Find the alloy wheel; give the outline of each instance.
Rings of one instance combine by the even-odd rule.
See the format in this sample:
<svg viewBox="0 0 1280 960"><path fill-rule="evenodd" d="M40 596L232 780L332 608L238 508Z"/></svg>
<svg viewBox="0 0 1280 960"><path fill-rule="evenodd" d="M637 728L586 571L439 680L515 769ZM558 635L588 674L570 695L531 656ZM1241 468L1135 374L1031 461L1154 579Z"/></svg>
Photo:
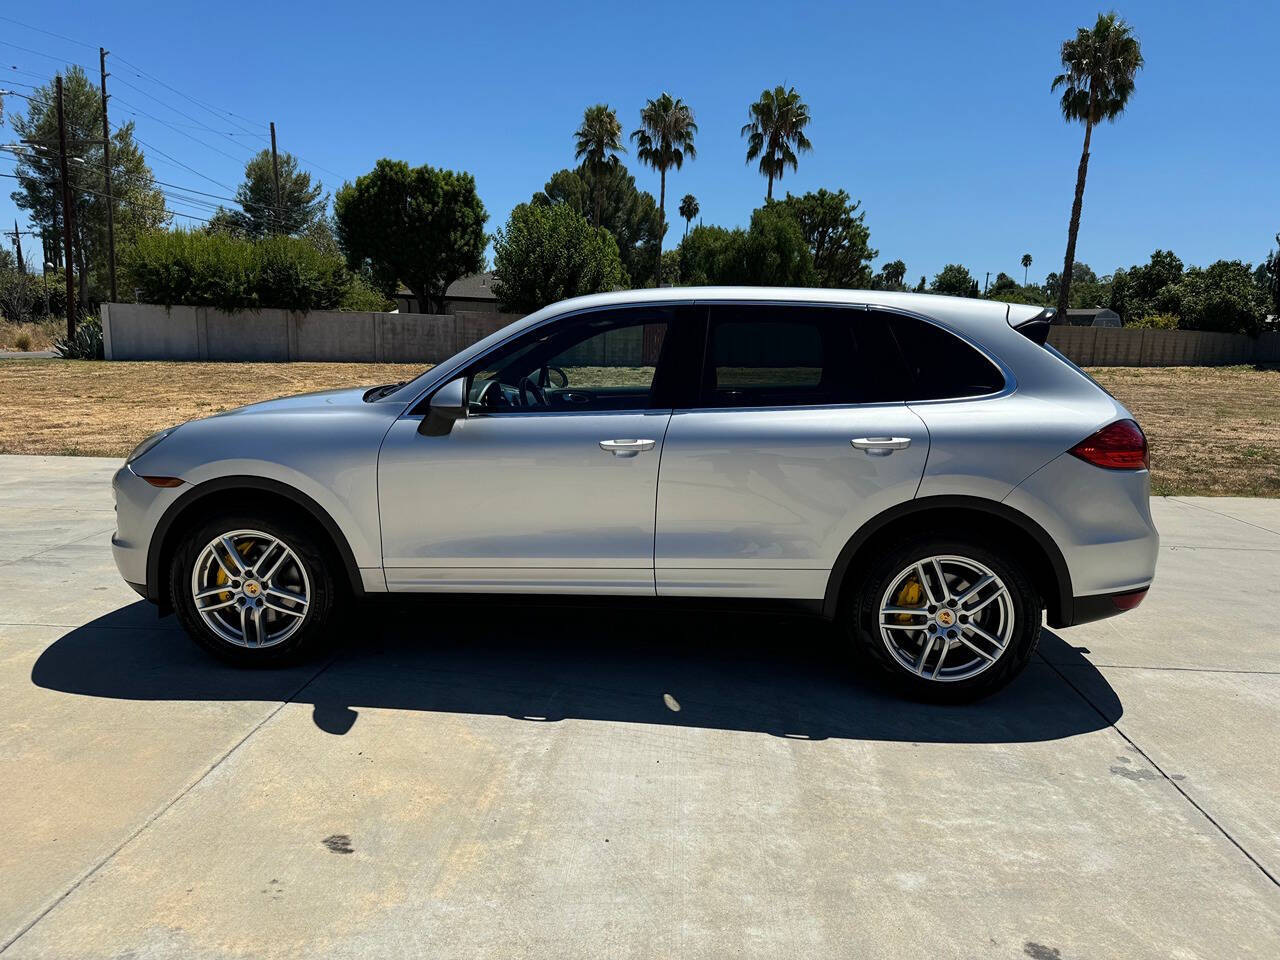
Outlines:
<svg viewBox="0 0 1280 960"><path fill-rule="evenodd" d="M952 682L970 679L990 669L1006 651L1015 633L1014 601L1007 586L990 568L972 559L953 555L938 555L916 561L893 577L878 606L877 626L881 640L893 659L909 672L929 681Z"/></svg>
<svg viewBox="0 0 1280 960"><path fill-rule="evenodd" d="M207 626L222 639L239 647L260 648L279 645L296 632L304 622L311 598L311 586L306 569L290 546L274 535L251 529L239 529L222 534L209 542L197 556L191 579L191 595L196 611Z"/></svg>

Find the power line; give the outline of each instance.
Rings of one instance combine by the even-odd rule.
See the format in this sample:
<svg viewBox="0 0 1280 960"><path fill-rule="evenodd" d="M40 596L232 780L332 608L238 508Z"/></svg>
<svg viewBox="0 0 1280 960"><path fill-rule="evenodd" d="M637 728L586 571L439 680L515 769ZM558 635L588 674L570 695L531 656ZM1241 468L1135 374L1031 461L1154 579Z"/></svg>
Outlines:
<svg viewBox="0 0 1280 960"><path fill-rule="evenodd" d="M8 22L42 34L74 44L87 47L91 49L98 49L95 45L60 34L5 16L0 16L0 21Z"/></svg>
<svg viewBox="0 0 1280 960"><path fill-rule="evenodd" d="M221 119L225 117L233 117L260 128L266 125L244 117L231 111L219 109L185 93L146 71L117 53L116 58L119 62L132 67L140 78L144 78L158 84ZM256 132L249 128L234 123L246 132Z"/></svg>
<svg viewBox="0 0 1280 960"><path fill-rule="evenodd" d="M120 76L115 76L115 80L129 87L150 98L157 103L174 112L192 121L195 126L228 138L233 144L243 149L249 149L239 142L231 139L231 135L201 122L194 116L164 101L142 88L132 83ZM174 129L178 129L172 122L160 120ZM119 100L118 94L114 98Z"/></svg>
<svg viewBox="0 0 1280 960"><path fill-rule="evenodd" d="M237 157L182 130L175 127L167 121L152 114L123 99L117 93L111 96L117 103L122 104L129 109L171 128L177 133L208 149L237 162L242 162L242 158ZM235 145L243 149L253 151L242 144L236 143Z"/></svg>
<svg viewBox="0 0 1280 960"><path fill-rule="evenodd" d="M83 187L78 186L74 188L77 193L82 193L106 199L106 194ZM207 223L211 222L211 220L174 210L167 210L168 213ZM132 205L138 207L154 209L147 204L125 198L115 197L115 201ZM0 173L0 177L15 179L20 179L18 175L9 173Z"/></svg>
<svg viewBox="0 0 1280 960"><path fill-rule="evenodd" d="M4 45L31 54L43 57L60 62L69 66L78 66L88 74L88 68L84 65L67 59L63 57L47 53L17 44L10 41L0 40L0 45Z"/></svg>

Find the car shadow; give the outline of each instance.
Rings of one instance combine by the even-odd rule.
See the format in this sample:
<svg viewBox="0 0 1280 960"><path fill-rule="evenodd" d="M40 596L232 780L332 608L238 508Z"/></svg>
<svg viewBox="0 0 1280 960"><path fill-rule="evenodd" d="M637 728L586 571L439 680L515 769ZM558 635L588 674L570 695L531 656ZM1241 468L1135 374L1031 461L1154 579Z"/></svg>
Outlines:
<svg viewBox="0 0 1280 960"><path fill-rule="evenodd" d="M158 620L152 607L139 601L71 630L44 650L32 669L33 684L69 694L131 700L260 701L289 700L312 704L316 726L338 736L351 729L362 707L502 716L540 724L576 719L755 732L799 740L847 739L919 742L1009 743L1054 740L1103 728L1123 715L1120 701L1106 680L1077 650L1047 629L1042 636L1041 653L1011 687L977 704L947 707L903 700L853 665L837 628L807 617L617 606L549 607L512 601L499 603L365 604L352 611L332 658L285 669L251 670L226 666L194 646L172 619Z"/></svg>

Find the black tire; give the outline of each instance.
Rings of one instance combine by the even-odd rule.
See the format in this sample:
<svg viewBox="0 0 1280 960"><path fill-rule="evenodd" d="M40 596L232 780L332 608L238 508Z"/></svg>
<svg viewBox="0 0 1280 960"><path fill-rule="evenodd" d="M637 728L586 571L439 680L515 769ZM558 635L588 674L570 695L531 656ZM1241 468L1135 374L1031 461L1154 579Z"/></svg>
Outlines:
<svg viewBox="0 0 1280 960"><path fill-rule="evenodd" d="M272 519L249 512L238 511L218 515L186 532L174 553L169 572L169 588L175 612L184 629L198 645L222 659L240 666L271 667L294 664L314 654L326 645L337 590L330 561L310 530L287 520ZM259 531L285 543L304 570L309 586L309 599L300 624L286 637L273 645L251 647L238 645L222 636L209 626L197 611L192 591L193 571L205 547L225 533L240 530Z"/></svg>
<svg viewBox="0 0 1280 960"><path fill-rule="evenodd" d="M970 702L990 695L1006 686L1025 669L1039 641L1043 609L1040 595L1019 564L992 547L975 539L953 539L925 536L889 550L866 566L851 588L841 614L843 622L864 662L872 665L892 686L913 699L952 703ZM968 679L936 680L913 673L892 654L878 626L880 603L902 573L918 561L936 556L953 556L975 561L996 575L1008 590L1013 621L1012 637L993 663ZM951 650L963 649L965 657L973 655L954 643Z"/></svg>

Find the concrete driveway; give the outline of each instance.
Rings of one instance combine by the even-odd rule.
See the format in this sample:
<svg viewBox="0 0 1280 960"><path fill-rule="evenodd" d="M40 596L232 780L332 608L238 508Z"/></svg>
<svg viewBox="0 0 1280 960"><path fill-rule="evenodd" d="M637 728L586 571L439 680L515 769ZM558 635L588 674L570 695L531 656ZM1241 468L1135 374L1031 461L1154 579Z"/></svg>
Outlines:
<svg viewBox="0 0 1280 960"><path fill-rule="evenodd" d="M1163 542L1158 581L1144 607L1122 618L1045 636L1034 664L1009 691L971 708L936 708L895 701L847 670L831 632L805 620L459 605L362 610L347 646L326 661L283 672L243 672L216 665L119 581L109 555L111 460L1 457L0 482L0 953L8 957L1035 957L1276 957L1280 951L1280 646L1274 624L1280 574L1280 501L1171 499L1154 504Z"/></svg>

